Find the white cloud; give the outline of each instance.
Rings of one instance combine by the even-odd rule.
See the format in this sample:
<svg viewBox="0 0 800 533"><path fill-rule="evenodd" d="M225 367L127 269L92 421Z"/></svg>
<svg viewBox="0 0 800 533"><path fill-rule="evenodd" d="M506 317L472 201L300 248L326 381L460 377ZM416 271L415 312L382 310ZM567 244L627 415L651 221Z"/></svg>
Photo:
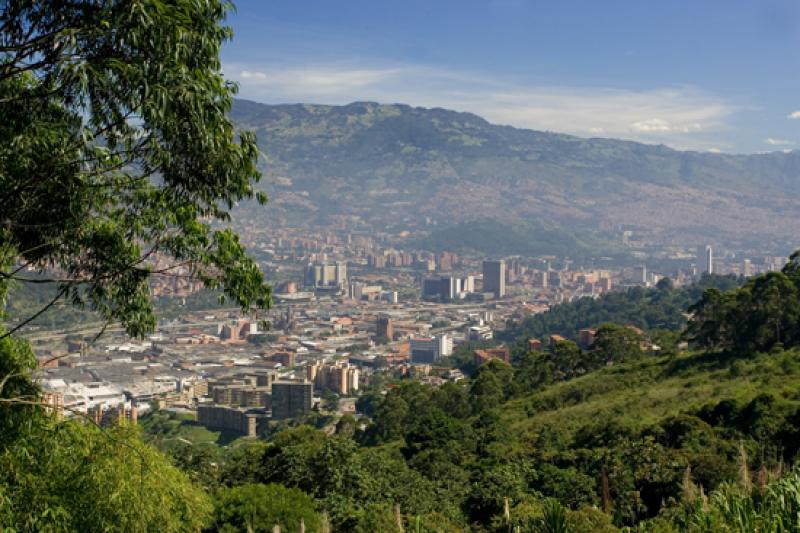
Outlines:
<svg viewBox="0 0 800 533"><path fill-rule="evenodd" d="M632 129L635 131L647 133L660 132L675 132L688 133L702 129L702 125L698 123L676 125L669 121L658 118L653 118L641 121L632 124Z"/></svg>
<svg viewBox="0 0 800 533"><path fill-rule="evenodd" d="M792 119L800 119L800 111L794 111L787 116L787 118Z"/></svg>
<svg viewBox="0 0 800 533"><path fill-rule="evenodd" d="M253 72L244 70L240 72L240 77L243 79L249 79L266 80L267 76L264 72Z"/></svg>
<svg viewBox="0 0 800 533"><path fill-rule="evenodd" d="M775 146L780 146L791 145L795 144L794 142L789 140L783 139L772 138L768 138L764 141L768 144Z"/></svg>
<svg viewBox="0 0 800 533"><path fill-rule="evenodd" d="M363 100L445 108L476 113L490 121L520 127L592 136L600 135L669 144L676 147L703 150L713 147L726 148L713 135L727 126L726 120L736 111L735 107L720 99L691 88L658 88L647 90L632 90L607 87L569 87L507 81L466 72L439 69L420 65L405 65L377 68L353 67L347 64L337 65L290 67L286 68L228 64L225 68L226 76L240 83L240 96L270 103L302 102L307 103L342 104Z"/></svg>

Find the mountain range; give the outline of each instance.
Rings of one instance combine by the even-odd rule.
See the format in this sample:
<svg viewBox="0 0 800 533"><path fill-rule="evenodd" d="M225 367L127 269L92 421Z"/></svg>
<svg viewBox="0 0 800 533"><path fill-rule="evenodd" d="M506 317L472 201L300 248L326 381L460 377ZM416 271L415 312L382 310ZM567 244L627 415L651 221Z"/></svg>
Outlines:
<svg viewBox="0 0 800 533"><path fill-rule="evenodd" d="M744 155L678 151L668 147L613 139L580 137L492 124L475 114L364 101L342 106L302 104L270 105L236 99L230 115L239 127L256 131L262 153L263 189L271 196L270 215L308 223L327 223L345 218L373 230L408 230L433 237L458 225L488 219L517 227L527 223L594 238L615 240L624 229L653 242L694 245L706 242L780 248L792 245L800 231L800 155L799 151Z"/></svg>

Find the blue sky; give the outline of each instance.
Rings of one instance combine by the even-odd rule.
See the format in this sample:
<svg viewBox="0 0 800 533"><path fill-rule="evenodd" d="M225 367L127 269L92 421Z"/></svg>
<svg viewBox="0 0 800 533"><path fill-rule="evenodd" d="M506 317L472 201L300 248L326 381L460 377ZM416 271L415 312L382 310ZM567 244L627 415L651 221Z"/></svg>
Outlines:
<svg viewBox="0 0 800 533"><path fill-rule="evenodd" d="M340 104L363 100L446 108L474 112L493 122L535 129L663 143L677 148L731 152L753 152L800 149L800 2L793 0L629 0L559 1L473 0L239 0L229 21L235 38L222 49L225 76L240 83L240 96L267 103L298 102Z"/></svg>

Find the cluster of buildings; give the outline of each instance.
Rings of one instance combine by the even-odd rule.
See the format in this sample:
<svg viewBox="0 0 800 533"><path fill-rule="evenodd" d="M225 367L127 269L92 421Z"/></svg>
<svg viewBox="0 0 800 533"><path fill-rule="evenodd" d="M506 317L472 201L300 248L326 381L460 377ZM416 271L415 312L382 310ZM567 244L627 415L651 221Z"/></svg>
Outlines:
<svg viewBox="0 0 800 533"><path fill-rule="evenodd" d="M360 371L358 367L343 361L338 361L333 363L325 363L321 362L309 363L306 367L306 377L308 381L313 383L317 390L328 390L343 396L356 394L359 389L359 379Z"/></svg>
<svg viewBox="0 0 800 533"><path fill-rule="evenodd" d="M375 371L417 376L431 385L464 377L443 364L459 344L469 341L489 341L510 321L572 299L597 296L629 286L654 286L663 275L649 268L646 255L637 266L574 266L568 259L552 257L507 257L494 259L445 251L406 250L409 236L400 232L353 229L344 221L319 234L284 228L245 233L243 243L262 254L261 266L273 284L277 305L268 313L269 331L261 331L257 322L228 311L212 310L185 313L178 319L161 321L158 333L143 342L134 342L117 332L106 336L103 345L88 345L81 339L32 339L38 355L48 364L37 373L49 408L56 412L84 414L100 424L137 421L154 401L163 408L193 411L202 425L250 436L258 435L273 421L301 418L313 410L321 393L331 392L345 398L358 395L373 380ZM717 253L709 246L679 252L692 267L669 275L676 284L689 283L704 272L752 275L784 266L785 258L745 259L741 254ZM157 281L152 294L186 297L200 287L171 285L171 281ZM508 347L475 350L472 356L477 366L495 359L509 362ZM579 345L589 347L593 341L593 329L578 332ZM543 350L542 341L531 338L529 349ZM560 342L558 335L542 340L552 346Z"/></svg>

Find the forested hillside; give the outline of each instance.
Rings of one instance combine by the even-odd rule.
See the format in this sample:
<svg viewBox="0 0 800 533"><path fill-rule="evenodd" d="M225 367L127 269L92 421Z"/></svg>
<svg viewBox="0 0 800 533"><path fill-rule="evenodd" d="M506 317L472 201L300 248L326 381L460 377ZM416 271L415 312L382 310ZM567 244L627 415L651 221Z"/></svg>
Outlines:
<svg viewBox="0 0 800 533"><path fill-rule="evenodd" d="M695 244L702 239L743 239L763 245L769 242L792 240L800 230L792 214L800 208L796 199L800 186L800 152L741 155L683 152L664 147L612 139L586 138L492 124L474 114L393 104L359 102L343 106L303 104L269 105L237 99L231 115L237 124L257 134L259 148L265 155L260 167L265 176L263 186L272 200L270 212L300 223L340 216L355 217L376 228L436 230L480 219L492 219L511 226L536 222L566 233L594 234L598 228L623 225L641 229L665 241ZM421 223L428 219L438 223L433 229Z"/></svg>
<svg viewBox="0 0 800 533"><path fill-rule="evenodd" d="M603 323L629 324L648 331L660 330L679 331L686 325L689 308L700 299L706 290L713 288L725 291L736 287L742 282L733 276L704 275L698 282L681 288L674 288L669 279L662 280L658 287L648 289L639 287L604 294L597 298L583 298L554 306L546 312L528 316L524 320L509 323L508 328L499 334L502 340L509 342L530 338L545 339L550 335L557 334L576 341L579 329L596 327Z"/></svg>

